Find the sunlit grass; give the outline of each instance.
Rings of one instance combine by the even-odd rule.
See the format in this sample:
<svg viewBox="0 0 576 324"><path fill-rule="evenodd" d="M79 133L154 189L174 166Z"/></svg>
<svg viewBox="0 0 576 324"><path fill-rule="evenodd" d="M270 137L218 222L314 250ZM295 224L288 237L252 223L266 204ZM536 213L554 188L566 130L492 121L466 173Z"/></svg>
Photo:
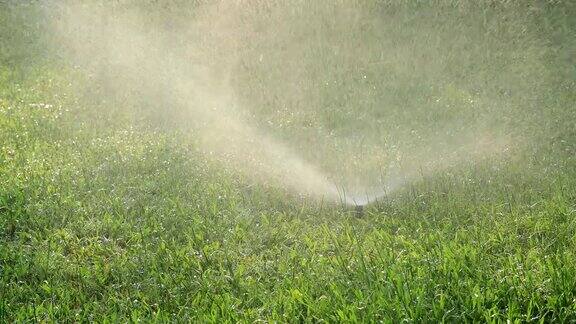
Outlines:
<svg viewBox="0 0 576 324"><path fill-rule="evenodd" d="M300 153L338 171L342 160L321 160L322 154L350 153L358 129L362 128L365 142L391 145L423 145L440 129L427 127L444 123L470 125L485 117L524 142L512 145L505 159L492 157L460 164L436 174L423 174L396 193L387 195L368 207L361 219L342 206L308 199L272 185L263 185L222 166L200 152L204 150L187 127L133 97L98 97L99 83L46 53L27 52L26 40L38 44L36 27L22 22L19 17L39 19L35 7L1 4L3 22L21 21L19 26L0 24L2 35L21 29L31 35L1 40L3 49L0 80L0 321L126 321L130 320L195 321L415 321L574 321L576 317L576 133L574 59L566 53L574 47L574 6L567 2L561 11L552 5L534 5L529 21L511 25L489 3L469 7L465 17L486 16L492 31L476 40L455 43L479 46L464 53L479 51L504 66L478 65L462 71L429 71L435 87L409 86L414 80L400 68L386 75L387 66L366 65L365 70L350 78L349 71L329 70L336 83L327 86L311 74L312 89L323 93L310 110L301 109L276 87L272 104L257 86L280 79L287 68L246 62L248 71L270 68L272 73L254 72L266 80L241 83L255 123L296 147L311 137L314 142ZM392 18L407 22L395 35L410 37L420 29L409 29L413 18L439 27L445 9L399 7ZM510 52L514 46L496 37L503 33L513 41L516 29L527 24L536 32L517 36L528 44L522 57ZM368 96L373 82L394 95ZM451 17L446 28L477 28ZM411 126L388 135L377 132L395 124ZM458 57L453 63L462 68L477 58ZM380 104L405 104L391 107L387 115L381 115ZM433 53L446 57L441 41ZM337 57L326 54L326 64L337 63ZM374 147L364 147L363 160ZM546 71L546 79L538 79L540 71Z"/></svg>

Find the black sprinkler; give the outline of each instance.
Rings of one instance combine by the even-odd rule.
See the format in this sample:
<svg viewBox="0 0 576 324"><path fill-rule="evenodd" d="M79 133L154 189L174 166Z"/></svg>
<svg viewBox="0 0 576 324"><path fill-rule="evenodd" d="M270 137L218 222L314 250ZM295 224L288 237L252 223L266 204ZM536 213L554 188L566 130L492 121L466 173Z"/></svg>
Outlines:
<svg viewBox="0 0 576 324"><path fill-rule="evenodd" d="M355 213L356 217L362 217L364 213L364 206L362 205L356 205L355 208Z"/></svg>

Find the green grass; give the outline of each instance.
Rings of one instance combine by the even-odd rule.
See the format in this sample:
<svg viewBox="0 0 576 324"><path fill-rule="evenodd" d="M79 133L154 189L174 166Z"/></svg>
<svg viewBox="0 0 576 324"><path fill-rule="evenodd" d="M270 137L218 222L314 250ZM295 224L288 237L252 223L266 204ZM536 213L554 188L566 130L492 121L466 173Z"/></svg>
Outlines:
<svg viewBox="0 0 576 324"><path fill-rule="evenodd" d="M576 24L576 7L571 2L519 4L440 2L433 4L365 4L372 19L354 25L366 38L356 40L359 31L331 30L339 21L314 24L323 6L294 11L283 20L301 48L280 52L273 31L261 31L263 42L242 44L242 62L235 75L241 102L250 103L253 122L293 147L308 143L301 155L328 170L339 170L345 160L322 159L353 151L359 141L369 142L367 152L377 151L382 142L413 148L425 146L438 130L489 127L519 140L504 157L466 163L423 177L367 208L364 218L357 218L341 207L303 198L276 187L261 185L206 157L186 125L143 100L122 95L103 97L104 86L55 55L43 28L47 23L38 4L0 3L0 321L198 321L202 322L307 321L355 322L359 321L428 322L576 321ZM148 2L139 5L160 22L178 14L178 8ZM296 96L281 86L307 80L306 92ZM373 59L389 42L395 52L386 56L389 62L375 65ZM266 26L277 17L263 10L259 24ZM331 45L354 57L330 55ZM263 65L249 59L266 53ZM325 77L333 81L329 87L319 87ZM290 55L304 65L291 66ZM421 136L413 138L409 130L417 130ZM409 53L425 53L417 60ZM324 37L307 36L313 30Z"/></svg>

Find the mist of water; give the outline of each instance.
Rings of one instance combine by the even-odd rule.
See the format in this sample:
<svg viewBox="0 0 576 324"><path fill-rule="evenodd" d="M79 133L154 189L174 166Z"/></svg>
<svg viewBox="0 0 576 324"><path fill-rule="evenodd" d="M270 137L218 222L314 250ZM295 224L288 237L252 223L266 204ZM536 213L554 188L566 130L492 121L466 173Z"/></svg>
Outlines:
<svg viewBox="0 0 576 324"><path fill-rule="evenodd" d="M496 130L484 119L479 125L462 127L463 123L456 117L435 125L434 119L416 125L402 124L402 109L394 108L387 115L398 124L384 121L381 127L368 119L365 129L360 122L355 130L335 134L313 116L319 116L318 108L327 109L322 88L315 85L326 76L326 87L345 87L346 74L323 58L325 48L332 48L332 56L361 67L352 72L361 79L368 79L366 70L376 58L396 77L378 88L369 84L350 96L350 102L338 102L346 112L363 111L363 99L395 91L394 85L409 84L415 80L435 86L434 77L440 74L440 63L429 62L427 57L417 58L405 44L387 44L386 35L401 36L394 26L377 22L380 18L367 14L365 6L345 4L309 5L310 13L298 6L225 2L193 7L182 19L170 19L170 12L161 12L154 15L127 6L74 4L59 6L54 26L56 45L71 62L93 73L107 73L114 76L105 80L116 93L137 93L158 107L178 107L160 112L177 115L197 136L204 152L227 166L259 182L271 183L295 193L352 205L363 205L383 195L392 193L418 178L435 174L461 163L497 156L507 149L511 141ZM267 99L273 105L286 105L294 99L293 113L299 115L286 123L311 115L310 137L296 135L292 142L259 122L259 106L265 105ZM353 38L337 39L342 28L361 34L365 24L386 27L386 31L371 41L386 44L387 50L359 52ZM417 133L420 126L425 140L413 145L390 144L393 140ZM455 92L460 99L472 101L478 97L465 91ZM401 102L384 99L379 109L385 110ZM325 47L313 49L314 40L330 41ZM269 116L286 107L273 107L263 113ZM388 131L388 142L383 144L378 135ZM343 122L354 120L359 116L349 115ZM338 82L331 81L337 70Z"/></svg>

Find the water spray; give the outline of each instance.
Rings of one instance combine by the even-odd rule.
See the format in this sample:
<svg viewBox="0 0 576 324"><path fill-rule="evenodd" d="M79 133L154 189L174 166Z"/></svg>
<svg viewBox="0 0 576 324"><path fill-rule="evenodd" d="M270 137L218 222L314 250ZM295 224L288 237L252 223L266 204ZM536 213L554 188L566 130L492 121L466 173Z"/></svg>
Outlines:
<svg viewBox="0 0 576 324"><path fill-rule="evenodd" d="M155 89L154 94L145 99L154 103L154 107L173 107L174 116L185 121L182 126L190 126L201 152L209 152L208 156L263 184L274 183L295 193L342 204L344 210L363 218L365 207L394 192L406 184L460 163L478 160L506 150L508 143L507 138L492 138L488 129L462 134L462 139L452 143L452 135L427 138L421 145L413 142L412 135L404 139L403 131L391 129L386 138L390 138L392 145L376 141L368 145L360 144L360 156L370 156L369 161L360 163L350 172L322 170L318 165L329 165L330 155L323 154L324 158L316 165L266 130L243 117L253 115L249 108L245 111L243 106L277 104L296 116L303 112L298 102L314 102L310 109L322 108L314 91L310 92L295 90L284 97L285 87L266 88L270 93L258 90L258 95L235 98L246 91L237 80L252 80L249 71L259 77L248 83L248 89L261 89L260 72L264 65L252 66L237 77L223 77L238 72L236 64L251 56L252 46L243 47L243 42L227 42L228 36L237 35L248 38L248 43L260 33L253 33L242 17L232 14L215 24L214 20L222 15L219 7L209 7L201 17L194 17L193 34L209 35L198 40L194 38L173 48L167 45L172 44L176 30L149 34L149 26L136 23L130 15L120 16L99 7L71 5L56 25L59 46L63 46L72 58L90 71L103 71L104 75L114 73L104 82L110 82L110 88L129 93L144 93L143 89ZM285 73L296 69L278 59L278 64L267 66L298 80L315 81L316 76L341 77L323 69L325 57L318 57L316 62L319 69L313 73ZM391 52L390 61L399 63L395 73L400 77L412 70L403 71L403 52ZM473 94L448 87L445 96L463 98L472 103ZM271 56L287 54L291 61L308 58L297 50L286 53L273 51ZM302 36L284 39L281 44L292 44L307 35L308 28L304 28ZM351 189L352 196L333 183L331 179L338 179ZM339 61L345 56L337 55L329 58L346 66L357 62ZM451 123L441 124L446 134L453 134ZM427 118L420 109L415 111L414 118ZM346 144L333 153L348 153ZM405 151L395 147L405 142L407 146ZM442 97L445 93L434 90L431 94ZM259 20L261 15L255 14L246 18ZM302 46L311 46L317 41L312 39ZM271 28L269 33L264 33L261 37L274 36ZM255 38L254 43L258 44L266 38ZM283 84L290 84L292 79L287 76ZM377 173L376 166L381 177L366 177ZM303 145L302 151L315 148ZM369 153L364 153L364 147L369 147ZM101 19L108 16L117 17L113 19ZM122 80L138 80L138 82L126 82ZM433 109L444 109L443 104ZM232 18L232 23L222 23ZM386 181L375 184L377 179ZM371 138L371 135L356 138ZM369 47L371 51L381 49ZM188 35L187 29L182 33ZM126 75L131 78L118 77Z"/></svg>

